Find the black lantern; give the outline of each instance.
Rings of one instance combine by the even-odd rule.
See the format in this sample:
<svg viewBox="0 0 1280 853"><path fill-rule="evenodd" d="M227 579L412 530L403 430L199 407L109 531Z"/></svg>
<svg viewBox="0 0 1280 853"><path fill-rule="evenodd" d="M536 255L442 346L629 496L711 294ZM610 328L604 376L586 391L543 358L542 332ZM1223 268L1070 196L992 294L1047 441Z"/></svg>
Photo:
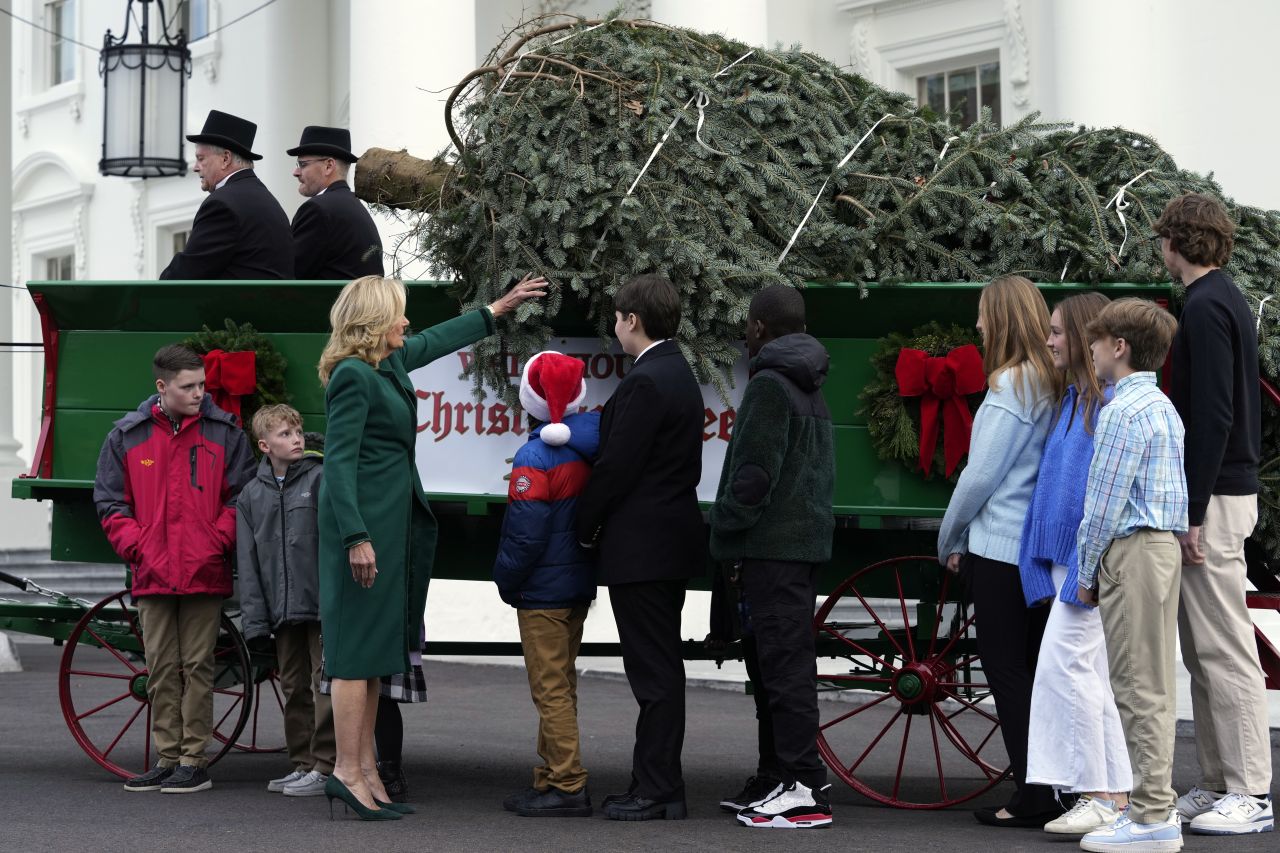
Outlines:
<svg viewBox="0 0 1280 853"><path fill-rule="evenodd" d="M165 25L164 0L136 0L141 8L141 17L135 15L134 0L128 0L124 33L117 40L108 29L100 56L99 70L104 82L104 114L102 156L99 166L100 174L140 178L178 176L186 173L187 165L183 155L185 122L185 83L191 72L191 55L182 29L171 38ZM150 12L153 5L157 7L161 37L150 43ZM141 43L127 44L131 25L137 22Z"/></svg>

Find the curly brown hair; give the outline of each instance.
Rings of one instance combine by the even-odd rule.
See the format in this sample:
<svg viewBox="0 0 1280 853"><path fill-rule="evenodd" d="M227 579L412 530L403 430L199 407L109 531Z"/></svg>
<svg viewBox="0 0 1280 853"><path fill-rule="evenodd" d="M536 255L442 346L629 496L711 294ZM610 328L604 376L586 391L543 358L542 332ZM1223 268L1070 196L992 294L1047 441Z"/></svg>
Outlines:
<svg viewBox="0 0 1280 853"><path fill-rule="evenodd" d="M1235 224L1231 221L1223 204L1215 198L1197 193L1186 193L1170 200L1153 226L1156 235L1171 240L1171 248L1192 264L1209 267L1223 267L1228 263L1234 243Z"/></svg>

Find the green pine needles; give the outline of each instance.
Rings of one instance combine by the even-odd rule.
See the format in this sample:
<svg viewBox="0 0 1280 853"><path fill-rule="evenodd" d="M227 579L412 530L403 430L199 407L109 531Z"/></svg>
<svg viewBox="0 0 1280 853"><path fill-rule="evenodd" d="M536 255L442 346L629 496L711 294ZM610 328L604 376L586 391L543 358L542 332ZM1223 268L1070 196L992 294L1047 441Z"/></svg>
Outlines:
<svg viewBox="0 0 1280 853"><path fill-rule="evenodd" d="M525 304L500 336L479 343L473 374L478 386L514 397L501 355L526 357L544 346L566 298L582 303L605 337L612 322L611 295L632 275L659 270L680 287L684 310L678 341L701 379L724 383L752 294L768 284L826 280L865 282L981 281L1014 272L1042 282L1157 282L1168 278L1150 228L1169 198L1190 190L1224 197L1214 178L1182 170L1151 138L1121 128L1091 129L1041 123L1034 114L1001 129L985 114L969 129L957 130L941 117L801 49L764 50L727 39L645 21L564 21L534 20L497 48L449 97L445 112L457 151L439 197L421 226L421 243L437 274L454 276L468 308L492 302L527 271L541 273L553 284L547 300ZM1280 214L1224 201L1240 227L1230 272L1256 309L1280 282ZM1259 324L1263 373L1280 378L1280 298L1267 303ZM780 265L778 259L817 198L807 223ZM1280 544L1280 527L1268 520L1273 543ZM1280 456L1273 429L1267 457Z"/></svg>

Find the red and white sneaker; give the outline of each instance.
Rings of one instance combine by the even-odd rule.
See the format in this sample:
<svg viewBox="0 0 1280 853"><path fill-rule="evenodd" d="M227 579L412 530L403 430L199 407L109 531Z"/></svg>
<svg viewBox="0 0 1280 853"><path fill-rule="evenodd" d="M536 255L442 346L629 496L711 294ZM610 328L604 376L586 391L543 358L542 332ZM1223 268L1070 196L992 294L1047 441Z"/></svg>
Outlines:
<svg viewBox="0 0 1280 853"><path fill-rule="evenodd" d="M832 822L832 812L826 793L829 785L815 791L796 781L787 785L780 785L771 796L753 806L738 813L737 820L745 826L755 828L816 828L830 826Z"/></svg>

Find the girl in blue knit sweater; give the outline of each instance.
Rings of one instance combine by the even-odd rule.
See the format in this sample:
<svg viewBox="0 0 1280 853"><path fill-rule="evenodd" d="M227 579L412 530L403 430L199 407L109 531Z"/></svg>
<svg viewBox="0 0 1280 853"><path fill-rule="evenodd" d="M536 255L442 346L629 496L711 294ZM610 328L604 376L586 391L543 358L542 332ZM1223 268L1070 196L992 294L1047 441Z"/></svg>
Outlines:
<svg viewBox="0 0 1280 853"><path fill-rule="evenodd" d="M1050 607L1034 679L1029 732L1027 782L1081 795L1073 809L1043 827L1051 833L1082 835L1117 819L1133 780L1123 732L1110 684L1100 611L1082 605L1077 594L1078 557L1077 532L1082 519L1086 476L1093 454L1093 427L1109 393L1099 384L1091 360L1085 328L1109 301L1099 293L1087 293L1066 298L1052 311L1048 344L1055 366L1064 373L1069 384L1059 406L1056 423L1045 444L1040 470L1020 542L1019 566L1027 607Z"/></svg>

